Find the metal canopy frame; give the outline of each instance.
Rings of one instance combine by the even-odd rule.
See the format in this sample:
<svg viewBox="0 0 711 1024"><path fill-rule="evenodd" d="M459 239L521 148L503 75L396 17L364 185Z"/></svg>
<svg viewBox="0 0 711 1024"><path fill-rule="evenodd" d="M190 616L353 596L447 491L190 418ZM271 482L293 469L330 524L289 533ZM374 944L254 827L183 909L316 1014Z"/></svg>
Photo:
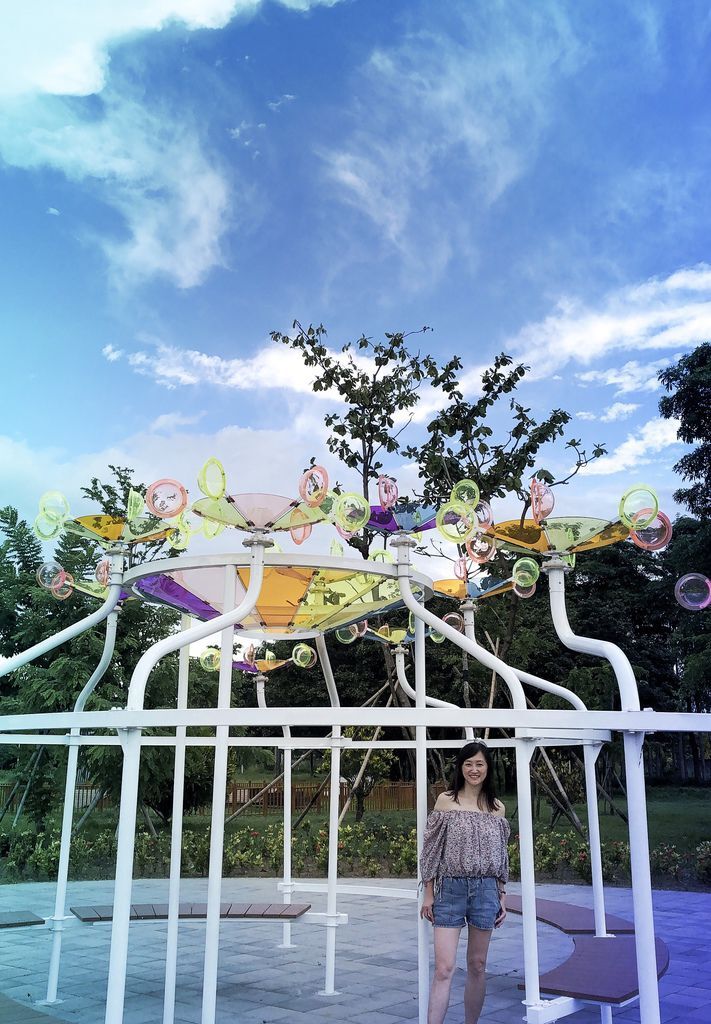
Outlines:
<svg viewBox="0 0 711 1024"><path fill-rule="evenodd" d="M475 641L473 603L463 603L464 633L459 632L433 614L412 591L416 584L426 601L433 593L433 583L410 565L411 540L402 533L392 538L398 564L266 552L271 543L264 531L256 531L244 542L249 554L182 557L144 564L123 574L121 553L112 555L110 598L92 615L0 666L0 677L111 616L101 660L72 712L6 716L0 720L0 744L61 744L69 747L60 865L54 916L47 921L54 932L46 1003L56 1002L65 906L76 763L80 746L120 744L124 750L113 920L105 1024L122 1024L131 897L139 764L142 746L163 745L176 749L164 1010L163 1024L172 1024L175 999L185 750L189 746L215 746L212 817L201 1024L215 1024L227 752L233 746L277 746L285 751L285 793L290 787L291 750L317 747L332 750L326 914L308 916L326 926L325 996L335 994L336 932L345 919L336 906L339 892L373 894L372 886L338 884L338 800L341 750L385 747L416 750L418 847L420 853L427 810L426 749L460 747L461 739L427 740L427 727L467 731L467 735L485 727L513 729L514 738L490 740L491 747L507 747L515 751L519 808L526 1020L540 1024L563 1017L581 1007L564 1000L542 999L539 990L530 762L536 746L578 745L583 747L588 807L596 936L606 934L594 765L602 745L614 731L623 733L629 798L631 863L641 1013L645 1024L660 1024L642 752L645 733L657 731L711 731L711 715L658 713L640 709L635 677L624 653L608 642L577 637L570 628L565 610L564 563L554 558L544 568L550 579L551 612L559 639L569 648L609 660L618 682L622 712L589 711L573 691L507 665ZM259 598L264 569L273 565L355 570L398 582L402 600L415 619L414 688L406 680L403 655L396 655L398 676L415 701L413 708L341 707L325 640L316 630L288 633L290 640L315 635L329 703L317 708L268 708L262 684L256 709L229 707L234 627L253 610ZM115 608L122 585L131 587L146 574L206 566L224 568L223 614L196 626L183 614L181 631L159 641L143 654L134 671L125 708L102 713L82 710L110 661L115 633ZM433 704L426 692L425 624L498 674L510 691L512 709L471 709ZM222 653L217 708L188 709L188 644L219 632ZM142 704L150 673L162 656L179 650L177 709L148 710ZM344 726L414 726L415 741L354 741L342 736ZM429 981L429 938L425 923L417 916L419 1021L426 1022ZM523 683L556 694L573 707L569 711L530 710L526 705ZM294 891L324 889L319 885L292 880L290 829L285 826L283 894L288 903ZM260 726L274 729L272 737L229 737L231 726ZM250 568L249 587L236 608L234 568ZM291 737L291 726L331 728L331 737ZM175 736L143 736L144 728L175 728ZM187 737L190 726L214 728L215 736ZM611 1007L600 1006L601 1022L611 1021ZM290 925L284 925L283 945L291 945ZM91 735L86 730L108 730L114 735ZM395 890L412 901L412 891Z"/></svg>

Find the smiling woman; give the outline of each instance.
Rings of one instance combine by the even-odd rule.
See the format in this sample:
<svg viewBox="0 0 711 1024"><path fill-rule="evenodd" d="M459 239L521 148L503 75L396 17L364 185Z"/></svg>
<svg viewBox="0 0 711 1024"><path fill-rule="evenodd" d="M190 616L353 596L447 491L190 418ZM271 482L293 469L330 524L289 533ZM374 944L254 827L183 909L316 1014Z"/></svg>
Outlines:
<svg viewBox="0 0 711 1024"><path fill-rule="evenodd" d="M427 823L419 872L425 889L420 915L434 924L435 969L429 1004L428 1024L443 1024L449 1003L451 983L456 964L456 954L462 927L468 926L467 971L464 1000L466 1024L477 1024L485 997L485 968L492 930L506 920L505 887L508 880L508 858L507 845L510 829L504 817L505 807L495 796L492 756L485 743L474 741L465 745L459 752L449 790L439 796Z"/></svg>

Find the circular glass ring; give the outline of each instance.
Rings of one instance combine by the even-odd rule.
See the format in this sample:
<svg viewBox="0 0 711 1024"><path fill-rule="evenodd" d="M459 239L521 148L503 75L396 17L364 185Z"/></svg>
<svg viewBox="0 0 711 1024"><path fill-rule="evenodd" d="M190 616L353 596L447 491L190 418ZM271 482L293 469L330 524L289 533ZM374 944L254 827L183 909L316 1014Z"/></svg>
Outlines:
<svg viewBox="0 0 711 1024"><path fill-rule="evenodd" d="M163 519L175 518L186 508L188 501L187 491L179 481L168 478L153 482L146 491L145 502L147 507L152 514Z"/></svg>

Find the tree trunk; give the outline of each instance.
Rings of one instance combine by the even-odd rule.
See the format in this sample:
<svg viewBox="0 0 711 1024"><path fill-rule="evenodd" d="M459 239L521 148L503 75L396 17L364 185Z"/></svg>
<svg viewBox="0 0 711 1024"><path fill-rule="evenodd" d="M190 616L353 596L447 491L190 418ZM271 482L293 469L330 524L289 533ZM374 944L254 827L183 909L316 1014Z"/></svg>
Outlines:
<svg viewBox="0 0 711 1024"><path fill-rule="evenodd" d="M701 752L697 733L689 733L689 739L693 763L694 781L695 785L700 786L704 785L704 776Z"/></svg>
<svg viewBox="0 0 711 1024"><path fill-rule="evenodd" d="M365 808L364 803L365 797L362 789L358 788L354 793L356 807L355 816L356 822L360 822L363 817Z"/></svg>

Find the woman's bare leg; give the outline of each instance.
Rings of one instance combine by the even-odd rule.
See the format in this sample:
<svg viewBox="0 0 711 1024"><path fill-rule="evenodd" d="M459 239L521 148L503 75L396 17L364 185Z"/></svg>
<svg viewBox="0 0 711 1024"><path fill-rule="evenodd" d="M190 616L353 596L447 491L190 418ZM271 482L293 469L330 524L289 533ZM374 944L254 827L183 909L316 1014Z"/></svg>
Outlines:
<svg viewBox="0 0 711 1024"><path fill-rule="evenodd" d="M428 1009L428 1024L443 1024L449 1003L451 983L456 965L456 955L461 929L462 928L434 927L434 945L435 961L434 976L430 993Z"/></svg>
<svg viewBox="0 0 711 1024"><path fill-rule="evenodd" d="M467 974L464 993L465 1024L478 1024L479 1019L485 996L486 986L486 977L485 972L489 945L492 933L490 930L484 930L469 926L468 931L467 960Z"/></svg>

